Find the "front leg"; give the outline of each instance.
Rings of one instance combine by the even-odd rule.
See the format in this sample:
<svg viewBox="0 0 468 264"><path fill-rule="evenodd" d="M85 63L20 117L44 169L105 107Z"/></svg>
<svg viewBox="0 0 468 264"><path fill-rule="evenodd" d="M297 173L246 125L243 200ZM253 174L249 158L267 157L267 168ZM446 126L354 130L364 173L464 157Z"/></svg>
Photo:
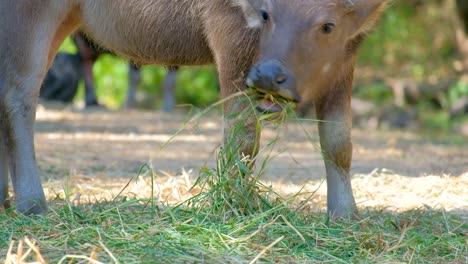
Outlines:
<svg viewBox="0 0 468 264"><path fill-rule="evenodd" d="M349 88L344 87L333 90L318 100L316 104L316 108L317 116L320 121L318 125L319 129L320 142L326 169L327 179L327 209L329 216L334 218L339 217L356 216L357 209L352 190L350 172L349 174L352 156L351 129L351 111L350 107L351 87L349 84Z"/></svg>
<svg viewBox="0 0 468 264"><path fill-rule="evenodd" d="M99 105L95 89L95 85L93 74L93 66L94 62L90 60L86 60L84 61L83 62L83 67L85 86L85 105L86 107Z"/></svg>
<svg viewBox="0 0 468 264"><path fill-rule="evenodd" d="M223 133L224 145L228 155L235 155L240 159L245 157L249 157L248 163L249 166L253 166L253 163L250 163L258 153L261 130L255 112L256 111L246 98L235 98L225 103L224 108Z"/></svg>
<svg viewBox="0 0 468 264"><path fill-rule="evenodd" d="M235 13L227 15L224 13L208 18L207 24L214 25L207 34L213 53L217 68L219 77L220 91L223 98L226 98L238 92L246 89L245 81L245 77L257 56L257 49L259 40L259 31L241 28L237 27L245 22L243 18ZM224 123L223 130L225 147L232 147L226 151L239 157L246 156L255 157L258 152L258 148L260 137L260 133L255 111L247 98L243 97L238 97L227 101L224 105ZM213 10L214 14L218 11Z"/></svg>
<svg viewBox="0 0 468 264"><path fill-rule="evenodd" d="M258 152L260 137L260 131L256 114L255 109L247 98L243 96L239 96L226 101L223 106L223 140L225 149L228 155L234 155L241 159L247 156L254 158ZM220 84L222 97L227 98L235 93L245 89L244 79L243 75L247 68L246 66L242 67L231 64L218 66Z"/></svg>
<svg viewBox="0 0 468 264"><path fill-rule="evenodd" d="M141 72L140 68L135 65L131 63L129 63L128 80L128 88L126 97L125 102L124 104L125 108L132 108L136 107L136 90L141 80Z"/></svg>
<svg viewBox="0 0 468 264"><path fill-rule="evenodd" d="M174 97L176 84L176 80L178 68L179 67L173 66L169 67L168 66L168 71L164 80L163 87L163 110L166 112L173 112L175 103L175 99Z"/></svg>

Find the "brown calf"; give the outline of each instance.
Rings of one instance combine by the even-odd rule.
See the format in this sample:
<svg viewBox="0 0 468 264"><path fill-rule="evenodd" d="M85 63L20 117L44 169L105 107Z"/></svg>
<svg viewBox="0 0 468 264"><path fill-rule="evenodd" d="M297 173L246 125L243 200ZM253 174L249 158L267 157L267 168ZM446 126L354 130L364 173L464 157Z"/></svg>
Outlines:
<svg viewBox="0 0 468 264"><path fill-rule="evenodd" d="M332 216L346 216L357 212L352 190L349 173L352 149L350 134L351 123L350 100L356 51L365 34L373 25L384 9L386 0L99 0L1 0L0 5L0 123L0 202L6 203L8 191L8 174L11 178L16 200L16 209L25 213L43 214L48 210L36 166L33 136L35 111L40 85L44 76L64 38L78 28L83 30L100 45L137 63L153 63L171 66L182 65L197 65L215 63L218 70L222 96L227 96L245 87L245 80L249 86L296 101L302 98L313 98L318 117L325 121L319 123L319 133L326 167L328 187L328 213ZM239 151L245 154L254 154L258 140L255 125L256 121L253 117L242 121L242 130L237 139ZM239 104L230 101L223 106L226 116L239 110ZM225 139L236 123L225 118Z"/></svg>

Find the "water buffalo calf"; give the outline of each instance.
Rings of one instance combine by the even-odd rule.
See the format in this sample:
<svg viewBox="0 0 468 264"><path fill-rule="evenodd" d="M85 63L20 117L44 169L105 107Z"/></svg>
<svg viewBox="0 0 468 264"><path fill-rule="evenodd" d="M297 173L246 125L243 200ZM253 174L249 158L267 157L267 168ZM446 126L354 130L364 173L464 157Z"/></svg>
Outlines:
<svg viewBox="0 0 468 264"><path fill-rule="evenodd" d="M328 214L334 217L348 216L357 212L349 172L352 156L350 101L356 52L367 31L372 28L386 5L387 0L98 0L1 0L0 5L0 123L0 201L7 201L8 174L12 180L17 210L25 213L44 214L48 209L36 166L33 136L35 111L40 85L60 45L66 36L79 28L101 46L140 64L154 63L170 66L216 63L222 96L227 96L248 86L294 101L299 101L303 98L313 98L319 122L319 136L326 167L328 194ZM259 138L256 129L256 120L253 115L243 120L228 118L249 105L231 99L225 105L224 137L225 141L235 127L239 154L255 155ZM261 106L276 109L273 102L263 100Z"/></svg>

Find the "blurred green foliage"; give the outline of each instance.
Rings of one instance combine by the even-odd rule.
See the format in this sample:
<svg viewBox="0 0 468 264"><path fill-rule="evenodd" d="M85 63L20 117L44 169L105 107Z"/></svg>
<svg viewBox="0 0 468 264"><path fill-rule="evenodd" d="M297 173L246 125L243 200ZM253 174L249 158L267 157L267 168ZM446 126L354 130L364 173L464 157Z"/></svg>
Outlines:
<svg viewBox="0 0 468 264"><path fill-rule="evenodd" d="M459 73L454 69L455 61L460 60L455 38L455 27L457 19L453 0L393 0L390 6L373 32L371 32L363 45L359 54L357 76L362 75L369 80L355 90L355 95L375 102L381 105L385 103L390 104L393 99L392 92L380 81L374 80L403 79L413 80L419 83L443 83L449 81L450 85L447 92L438 95L442 108L430 101L421 101L415 107L423 127L437 129L448 129L452 126L452 122L465 121L468 117L462 116L453 120L448 113L451 106L460 98L468 95L468 84L459 80Z"/></svg>
<svg viewBox="0 0 468 264"><path fill-rule="evenodd" d="M371 83L366 83L359 86L354 89L354 95L361 98L366 98L371 99L375 102L381 104L379 103L384 103L392 99L392 91L382 82L373 82Z"/></svg>
<svg viewBox="0 0 468 264"><path fill-rule="evenodd" d="M182 67L178 72L175 91L176 103L193 105L199 107L207 106L219 99L218 85L216 72L214 66L205 66L201 67ZM118 108L124 103L128 85L128 71L129 63L127 60L108 54L100 56L93 69L95 79L96 91L99 101L110 108ZM165 67L153 65L142 66L142 78L138 88L138 93L147 98L143 100L144 107L155 108L160 108L162 104L162 84L166 75L167 71ZM61 52L76 53L77 49L71 39L67 37L60 50ZM83 100L84 88L84 84L81 84L76 100Z"/></svg>
<svg viewBox="0 0 468 264"><path fill-rule="evenodd" d="M359 54L358 65L372 68L377 71L383 71L386 77L399 77L412 78L420 81L429 78L446 78L454 74L452 64L457 55L454 28L454 10L453 1L426 0L422 1L414 0L394 0L385 13L375 29L368 36Z"/></svg>
<svg viewBox="0 0 468 264"><path fill-rule="evenodd" d="M459 98L463 96L467 96L468 94L468 83L463 82L459 81L452 86L444 97L442 102L446 108L447 107L449 106Z"/></svg>

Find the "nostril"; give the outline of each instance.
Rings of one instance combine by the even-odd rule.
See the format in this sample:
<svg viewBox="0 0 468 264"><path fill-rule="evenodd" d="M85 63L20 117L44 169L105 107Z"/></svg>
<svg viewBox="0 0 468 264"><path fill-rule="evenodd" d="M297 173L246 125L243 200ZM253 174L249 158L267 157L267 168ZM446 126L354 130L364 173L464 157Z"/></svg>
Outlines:
<svg viewBox="0 0 468 264"><path fill-rule="evenodd" d="M286 82L288 78L289 77L285 74L278 74L275 78L275 82L278 84L282 84Z"/></svg>

